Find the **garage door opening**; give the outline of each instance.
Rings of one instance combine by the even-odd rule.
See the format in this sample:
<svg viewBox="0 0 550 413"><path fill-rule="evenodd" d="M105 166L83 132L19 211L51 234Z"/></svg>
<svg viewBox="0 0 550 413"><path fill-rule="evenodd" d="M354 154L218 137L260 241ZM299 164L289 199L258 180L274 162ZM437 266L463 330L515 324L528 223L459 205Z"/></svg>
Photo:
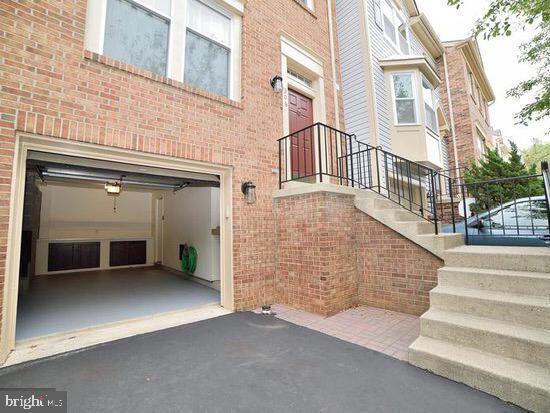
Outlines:
<svg viewBox="0 0 550 413"><path fill-rule="evenodd" d="M29 150L26 160L24 207L22 224L17 313L15 338L17 342L74 330L220 303L221 260L220 255L220 177L216 175L159 168Z"/></svg>

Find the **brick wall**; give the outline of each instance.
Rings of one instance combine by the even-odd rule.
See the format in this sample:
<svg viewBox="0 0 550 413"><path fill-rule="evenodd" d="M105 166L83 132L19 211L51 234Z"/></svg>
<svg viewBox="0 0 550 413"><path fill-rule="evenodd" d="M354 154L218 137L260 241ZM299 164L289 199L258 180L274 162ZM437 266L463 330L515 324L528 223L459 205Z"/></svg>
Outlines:
<svg viewBox="0 0 550 413"><path fill-rule="evenodd" d="M6 254L13 156L16 131L26 131L52 137L233 166L233 265L235 304L238 309L252 308L273 299L275 272L275 227L272 193L277 187L277 176L272 170L278 166L276 140L282 136L282 95L273 93L269 79L281 71L280 37L283 32L318 56L323 64L327 123L333 125L335 117L332 79L340 75L331 71L326 1L315 0L315 13L308 12L295 0L268 1L250 0L246 4L242 24L242 45L241 102L237 103L88 52L84 48L86 0L59 0L25 1L3 0L0 5L0 292L2 297ZM245 204L239 188L242 180L252 180L257 186L258 201L252 205Z"/></svg>
<svg viewBox="0 0 550 413"><path fill-rule="evenodd" d="M325 315L330 315L351 307L357 304L357 296L358 280L356 270L356 260L354 244L354 210L352 198L328 193L314 193L285 198L275 199L277 222L277 255L276 302Z"/></svg>
<svg viewBox="0 0 550 413"><path fill-rule="evenodd" d="M429 291L437 285L437 269L443 266L443 262L432 254L355 208L353 196L330 193L318 192L276 199L278 256L276 282L277 288L276 301L298 308L329 315L357 305L369 305L417 315L421 314L429 308Z"/></svg>
<svg viewBox="0 0 550 413"><path fill-rule="evenodd" d="M469 92L468 67L463 52L456 46L445 46L454 119L459 167L468 167L471 162L480 158L476 143L477 136L476 127L480 128L487 138L489 146L492 139L491 126L488 119L484 118L479 106ZM440 87L440 97L445 113L449 114L449 108L444 66L442 57L437 61L440 78L444 80ZM453 141L450 137L446 142L448 150L450 169L456 168Z"/></svg>
<svg viewBox="0 0 550 413"><path fill-rule="evenodd" d="M359 278L359 301L363 304L416 315L424 313L429 307L429 291L437 285L437 269L443 266L443 261L421 247L367 215L356 209L355 216L356 249Z"/></svg>

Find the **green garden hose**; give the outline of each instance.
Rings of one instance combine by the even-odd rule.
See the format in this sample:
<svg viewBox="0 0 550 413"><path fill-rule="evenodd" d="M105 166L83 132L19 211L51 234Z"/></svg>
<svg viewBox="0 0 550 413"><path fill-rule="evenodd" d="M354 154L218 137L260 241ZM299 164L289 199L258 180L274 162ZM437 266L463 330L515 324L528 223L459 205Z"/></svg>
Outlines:
<svg viewBox="0 0 550 413"><path fill-rule="evenodd" d="M182 255L181 266L182 271L192 274L195 272L197 263L198 256L197 252L195 248L191 246L187 247L189 248L185 248Z"/></svg>

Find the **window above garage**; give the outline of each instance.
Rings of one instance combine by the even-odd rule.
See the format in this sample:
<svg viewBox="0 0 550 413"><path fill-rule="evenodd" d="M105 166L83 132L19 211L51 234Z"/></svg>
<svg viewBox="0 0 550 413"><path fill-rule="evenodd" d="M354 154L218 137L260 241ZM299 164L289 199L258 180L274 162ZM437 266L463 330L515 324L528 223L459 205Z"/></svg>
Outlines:
<svg viewBox="0 0 550 413"><path fill-rule="evenodd" d="M91 51L168 78L181 81L199 89L235 100L240 100L241 46L241 20L244 9L244 0L189 0L185 2L173 0L98 0L88 2L86 25L86 48Z"/></svg>

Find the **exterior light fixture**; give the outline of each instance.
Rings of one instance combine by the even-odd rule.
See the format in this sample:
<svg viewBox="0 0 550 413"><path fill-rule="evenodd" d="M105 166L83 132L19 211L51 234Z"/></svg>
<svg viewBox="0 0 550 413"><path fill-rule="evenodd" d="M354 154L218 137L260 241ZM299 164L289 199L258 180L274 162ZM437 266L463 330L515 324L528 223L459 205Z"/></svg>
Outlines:
<svg viewBox="0 0 550 413"><path fill-rule="evenodd" d="M251 204L255 203L256 199L256 192L255 194L256 185L252 183L254 182L248 181L241 183L241 190L244 195L244 197L246 201L246 203Z"/></svg>
<svg viewBox="0 0 550 413"><path fill-rule="evenodd" d="M116 196L120 195L121 189L121 184L117 182L106 182L105 185L105 189L108 195Z"/></svg>
<svg viewBox="0 0 550 413"><path fill-rule="evenodd" d="M277 75L271 79L270 83L275 93L281 93L283 89L283 80L281 76L279 75Z"/></svg>

